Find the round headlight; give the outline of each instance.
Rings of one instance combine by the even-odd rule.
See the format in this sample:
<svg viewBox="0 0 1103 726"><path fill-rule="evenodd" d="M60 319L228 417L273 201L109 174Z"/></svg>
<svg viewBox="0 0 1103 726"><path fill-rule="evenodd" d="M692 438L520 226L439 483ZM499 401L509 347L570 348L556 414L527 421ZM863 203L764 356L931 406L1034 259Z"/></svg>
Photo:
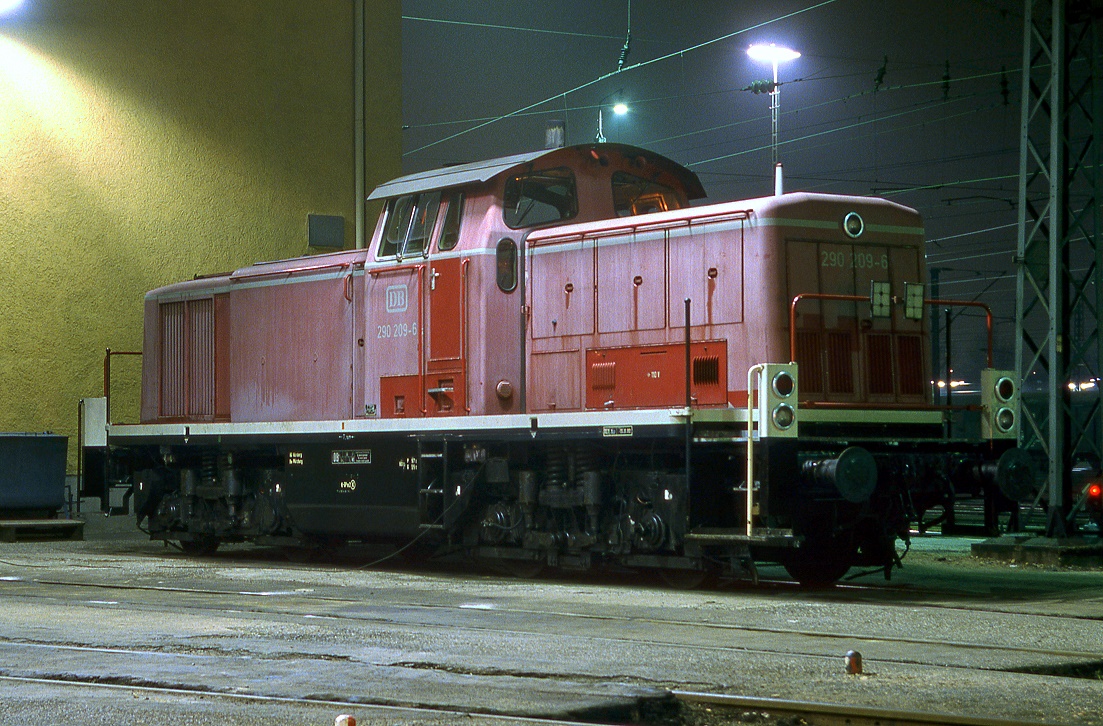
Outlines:
<svg viewBox="0 0 1103 726"><path fill-rule="evenodd" d="M1015 384L1013 380L1007 377L1001 377L997 382L995 386L995 393L1000 400L1006 402L1011 400L1015 393Z"/></svg>
<svg viewBox="0 0 1103 726"><path fill-rule="evenodd" d="M846 234L852 238L858 238L864 231L864 222L861 216L855 212L850 212L844 217L843 224L843 228Z"/></svg>
<svg viewBox="0 0 1103 726"><path fill-rule="evenodd" d="M772 418L776 427L780 429L785 430L791 427L795 420L795 413L792 407L785 403L777 405L772 413Z"/></svg>
<svg viewBox="0 0 1103 726"><path fill-rule="evenodd" d="M774 393L781 398L787 398L795 391L795 382L792 376L788 371L782 370L775 375L771 383Z"/></svg>
<svg viewBox="0 0 1103 726"><path fill-rule="evenodd" d="M995 419L997 427L1001 432L1006 433L1011 432L1015 425L1015 414L1013 410L1009 408L1002 408L997 411Z"/></svg>

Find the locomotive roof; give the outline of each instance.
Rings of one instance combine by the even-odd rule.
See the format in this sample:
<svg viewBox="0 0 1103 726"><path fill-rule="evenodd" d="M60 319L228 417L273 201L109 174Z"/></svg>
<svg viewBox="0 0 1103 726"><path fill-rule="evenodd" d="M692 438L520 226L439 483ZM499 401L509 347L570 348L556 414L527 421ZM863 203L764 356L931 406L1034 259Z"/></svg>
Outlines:
<svg viewBox="0 0 1103 726"><path fill-rule="evenodd" d="M564 147L524 153L436 169L400 177L380 185L368 196L368 200L385 199L423 191L456 187L471 183L487 182L496 176L519 166L534 162L544 157L563 153ZM672 174L682 183L689 199L698 199L706 196L704 189L696 174L673 160L642 148L620 144L589 144L565 148L572 149L615 150L627 157L641 156Z"/></svg>

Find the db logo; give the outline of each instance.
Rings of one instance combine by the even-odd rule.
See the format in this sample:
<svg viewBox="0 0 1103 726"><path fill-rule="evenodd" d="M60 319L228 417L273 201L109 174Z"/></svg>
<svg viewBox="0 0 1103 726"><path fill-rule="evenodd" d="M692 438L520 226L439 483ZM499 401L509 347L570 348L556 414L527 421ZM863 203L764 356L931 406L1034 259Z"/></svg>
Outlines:
<svg viewBox="0 0 1103 726"><path fill-rule="evenodd" d="M355 479L350 479L339 482L339 491L343 493L350 493L356 491L357 483Z"/></svg>
<svg viewBox="0 0 1103 726"><path fill-rule="evenodd" d="M403 285L393 285L387 287L385 291L386 312L391 313L395 313L406 312L408 305L408 297L407 286Z"/></svg>

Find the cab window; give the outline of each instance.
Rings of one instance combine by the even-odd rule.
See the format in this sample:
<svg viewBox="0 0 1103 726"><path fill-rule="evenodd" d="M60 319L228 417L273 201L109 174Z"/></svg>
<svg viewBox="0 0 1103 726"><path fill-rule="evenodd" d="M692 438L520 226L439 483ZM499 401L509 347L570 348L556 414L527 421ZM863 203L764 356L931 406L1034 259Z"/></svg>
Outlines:
<svg viewBox="0 0 1103 726"><path fill-rule="evenodd" d="M447 210L441 232L441 236L436 248L441 251L447 251L455 248L459 239L460 224L464 202L464 195L460 192L452 192L447 197Z"/></svg>
<svg viewBox="0 0 1103 726"><path fill-rule="evenodd" d="M574 173L568 168L556 168L516 176L506 181L503 205L504 222L513 229L531 227L572 218L577 215L578 208Z"/></svg>
<svg viewBox="0 0 1103 726"><path fill-rule="evenodd" d="M440 205L440 191L435 191L399 197L388 202L386 213L387 219L377 257L406 256L423 254L427 247L429 238L435 225Z"/></svg>
<svg viewBox="0 0 1103 726"><path fill-rule="evenodd" d="M496 263L497 271L496 278L499 289L508 293L516 290L518 278L518 249L516 244L511 238L502 238L496 246Z"/></svg>
<svg viewBox="0 0 1103 726"><path fill-rule="evenodd" d="M617 172L612 175L612 185L614 208L618 217L633 216L682 208L683 205L677 192L673 189L664 185L623 172Z"/></svg>

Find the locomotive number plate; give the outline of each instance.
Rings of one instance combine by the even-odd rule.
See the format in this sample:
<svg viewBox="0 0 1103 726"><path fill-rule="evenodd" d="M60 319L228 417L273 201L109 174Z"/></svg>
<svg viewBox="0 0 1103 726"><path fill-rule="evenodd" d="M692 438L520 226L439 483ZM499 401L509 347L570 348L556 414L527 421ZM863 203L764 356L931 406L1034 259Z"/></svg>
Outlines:
<svg viewBox="0 0 1103 726"><path fill-rule="evenodd" d="M333 465L358 465L371 464L371 449L362 449L360 450L333 450L331 460Z"/></svg>
<svg viewBox="0 0 1103 726"><path fill-rule="evenodd" d="M632 426L605 426L602 430L602 436L607 438L610 437L630 437L634 436L634 431Z"/></svg>

